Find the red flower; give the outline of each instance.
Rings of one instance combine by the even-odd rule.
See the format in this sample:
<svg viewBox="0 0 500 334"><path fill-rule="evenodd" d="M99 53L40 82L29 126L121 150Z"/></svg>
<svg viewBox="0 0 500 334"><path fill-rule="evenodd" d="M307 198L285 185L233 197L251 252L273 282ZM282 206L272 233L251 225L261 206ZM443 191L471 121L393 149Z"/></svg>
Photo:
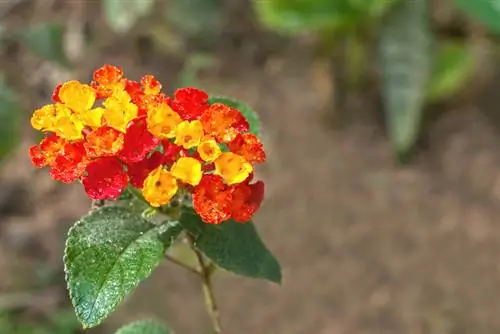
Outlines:
<svg viewBox="0 0 500 334"><path fill-rule="evenodd" d="M51 133L48 137L44 138L39 145L35 145L29 148L29 152L32 162L37 168L41 168L47 166L51 166L54 162L56 157L62 149L66 141L55 134Z"/></svg>
<svg viewBox="0 0 500 334"><path fill-rule="evenodd" d="M213 175L204 175L201 181L195 188L192 196L194 209L200 216L204 222L211 224L219 224L231 218L231 212L232 208L231 203L232 196L227 185L225 185L221 177L211 174Z"/></svg>
<svg viewBox="0 0 500 334"><path fill-rule="evenodd" d="M170 104L173 110L177 111L181 117L185 120L194 120L199 118L202 114L208 107L208 94L201 90L194 88L184 88L176 90L174 97L174 99Z"/></svg>
<svg viewBox="0 0 500 334"><path fill-rule="evenodd" d="M143 119L139 119L130 123L127 129L124 140L123 148L118 157L127 163L139 162L144 159L146 155L159 145L160 140L152 135L148 130L146 121Z"/></svg>
<svg viewBox="0 0 500 334"><path fill-rule="evenodd" d="M58 84L55 88L53 92L51 97L54 102L58 103L62 103L62 102L59 97L59 92L62 86L62 84Z"/></svg>
<svg viewBox="0 0 500 334"><path fill-rule="evenodd" d="M173 163L178 157L183 156L187 156L187 151L182 147L177 145L173 143L168 140L163 140L162 143L165 158L164 163L169 165Z"/></svg>
<svg viewBox="0 0 500 334"><path fill-rule="evenodd" d="M156 150L150 157L138 162L132 163L127 165L127 170L130 182L134 187L138 188L142 188L144 181L150 172L157 168L161 164L163 163L164 157L162 153Z"/></svg>
<svg viewBox="0 0 500 334"><path fill-rule="evenodd" d="M229 149L234 153L243 156L248 162L253 163L260 163L264 162L266 158L266 154L264 150L263 145L259 139L254 134L248 133L243 134L238 134L235 139L227 144Z"/></svg>
<svg viewBox="0 0 500 334"><path fill-rule="evenodd" d="M264 184L261 180L253 184L245 182L231 186L232 196L232 219L236 222L244 223L250 221L255 212L260 208L264 195Z"/></svg>
<svg viewBox="0 0 500 334"><path fill-rule="evenodd" d="M88 162L85 149L82 142L76 142L74 143L67 143L56 157L51 169L49 173L54 179L68 184L74 182L82 176L84 172Z"/></svg>
<svg viewBox="0 0 500 334"><path fill-rule="evenodd" d="M128 182L128 177L121 164L117 159L110 157L105 157L93 161L89 163L86 169L86 174L82 179L83 186L89 197L94 200L100 200L107 199L114 200L118 198L120 194L126 186Z"/></svg>

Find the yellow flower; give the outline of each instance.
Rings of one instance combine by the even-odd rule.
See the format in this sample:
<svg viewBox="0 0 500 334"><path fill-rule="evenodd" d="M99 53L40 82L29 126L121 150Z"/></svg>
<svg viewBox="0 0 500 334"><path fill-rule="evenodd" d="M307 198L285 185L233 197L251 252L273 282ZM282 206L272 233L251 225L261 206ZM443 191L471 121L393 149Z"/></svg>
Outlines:
<svg viewBox="0 0 500 334"><path fill-rule="evenodd" d="M96 97L95 91L88 85L80 83L79 81L74 80L66 82L62 85L59 91L58 95L62 103L77 113L81 113L91 109L95 101Z"/></svg>
<svg viewBox="0 0 500 334"><path fill-rule="evenodd" d="M41 131L53 131L57 120L57 112L56 105L52 104L41 107L43 108L35 110L32 116L31 120L31 124L34 129Z"/></svg>
<svg viewBox="0 0 500 334"><path fill-rule="evenodd" d="M100 107L96 108L94 108L94 109L83 112L79 115L81 120L84 125L92 127L94 129L99 128L102 124L102 119L105 109Z"/></svg>
<svg viewBox="0 0 500 334"><path fill-rule="evenodd" d="M181 157L174 163L171 169L171 172L174 177L180 180L193 186L198 185L202 177L203 172L202 171L202 167L201 162L194 158L190 157Z"/></svg>
<svg viewBox="0 0 500 334"><path fill-rule="evenodd" d="M253 170L252 165L246 161L244 157L238 155L231 152L224 152L214 161L215 169L214 174L219 175L223 178L226 183L230 185L233 184L240 183L246 179Z"/></svg>
<svg viewBox="0 0 500 334"><path fill-rule="evenodd" d="M54 132L61 138L69 140L77 140L83 138L82 130L85 127L78 117L65 105L57 103L55 104L47 105L35 111L31 119L32 126L37 130Z"/></svg>
<svg viewBox="0 0 500 334"><path fill-rule="evenodd" d="M217 143L214 139L208 139L203 141L198 145L197 151L202 159L207 162L211 162L215 160L216 158L220 156L221 152L221 150Z"/></svg>
<svg viewBox="0 0 500 334"><path fill-rule="evenodd" d="M176 133L175 144L182 146L186 149L189 149L199 145L204 135L203 126L201 122L197 120L192 121L184 121L178 125L176 129Z"/></svg>
<svg viewBox="0 0 500 334"><path fill-rule="evenodd" d="M169 107L166 103L158 103L160 104L155 104L150 107L147 114L147 126L149 131L154 135L159 138L164 139L175 138L175 130L178 125L182 122L180 115Z"/></svg>
<svg viewBox="0 0 500 334"><path fill-rule="evenodd" d="M66 115L62 115L58 116L55 126L54 132L62 138L69 140L74 140L83 139L82 131L84 127L83 123L74 115L69 113Z"/></svg>
<svg viewBox="0 0 500 334"><path fill-rule="evenodd" d="M145 199L149 202L151 206L156 207L167 204L171 201L172 197L177 193L178 187L177 181L170 172L164 170L162 166L160 166L152 171L145 180L143 185L142 192Z"/></svg>
<svg viewBox="0 0 500 334"><path fill-rule="evenodd" d="M103 117L107 125L121 132L125 132L127 126L130 121L137 117L138 108L135 104L131 103L131 98L129 94L125 91L120 91L115 93L105 100L103 104L105 108L104 112Z"/></svg>

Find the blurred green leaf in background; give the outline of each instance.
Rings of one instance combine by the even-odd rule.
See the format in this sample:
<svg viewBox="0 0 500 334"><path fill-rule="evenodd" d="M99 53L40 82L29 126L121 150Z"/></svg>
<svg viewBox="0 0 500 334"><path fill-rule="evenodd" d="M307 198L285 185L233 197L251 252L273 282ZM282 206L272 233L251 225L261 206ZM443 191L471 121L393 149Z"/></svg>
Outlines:
<svg viewBox="0 0 500 334"><path fill-rule="evenodd" d="M117 331L116 334L175 334L171 330L162 324L152 321L138 321L124 326Z"/></svg>
<svg viewBox="0 0 500 334"><path fill-rule="evenodd" d="M254 6L255 10L261 22L269 28L285 34L295 34L314 31L334 31L351 30L361 23L371 18L377 18L384 14L396 0L265 0L254 0Z"/></svg>
<svg viewBox="0 0 500 334"><path fill-rule="evenodd" d="M65 53L63 43L63 39L64 33L63 26L57 23L44 23L42 24L35 25L20 31L20 42L26 46L31 52L40 58L54 62L67 67L71 64Z"/></svg>
<svg viewBox="0 0 500 334"><path fill-rule="evenodd" d="M7 86L5 75L0 72L0 161L14 149L19 142L20 138L20 125L22 109L18 98L17 94Z"/></svg>
<svg viewBox="0 0 500 334"><path fill-rule="evenodd" d="M131 30L139 19L149 14L153 8L155 0L102 0L102 8L106 21L113 31L120 34L123 34Z"/></svg>
<svg viewBox="0 0 500 334"><path fill-rule="evenodd" d="M432 102L450 97L457 93L464 86L474 73L477 63L473 52L468 44L464 42L460 43L456 42L447 42L442 45L435 56L433 73L427 91L427 98L429 102Z"/></svg>
<svg viewBox="0 0 500 334"><path fill-rule="evenodd" d="M432 69L432 36L429 26L428 0L405 0L395 5L382 22L379 41L379 59L382 83L382 94L389 135L398 158L402 162L408 158L408 154L413 147L418 138L427 89Z"/></svg>
<svg viewBox="0 0 500 334"><path fill-rule="evenodd" d="M500 0L455 0L455 4L460 8L473 19L477 20L494 33L500 34Z"/></svg>

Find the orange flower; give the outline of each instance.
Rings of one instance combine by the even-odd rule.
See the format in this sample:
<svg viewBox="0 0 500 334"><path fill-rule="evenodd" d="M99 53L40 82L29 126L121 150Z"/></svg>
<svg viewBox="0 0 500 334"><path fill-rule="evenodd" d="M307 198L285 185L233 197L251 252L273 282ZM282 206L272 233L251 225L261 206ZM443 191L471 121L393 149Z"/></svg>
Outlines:
<svg viewBox="0 0 500 334"><path fill-rule="evenodd" d="M200 120L203 126L205 133L213 137L219 141L227 143L233 140L239 133L247 131L249 127L248 123L241 113L236 109L220 103L214 103L202 114Z"/></svg>
<svg viewBox="0 0 500 334"><path fill-rule="evenodd" d="M124 134L112 128L107 126L103 126L91 132L87 135L86 140L84 146L89 157L94 158L102 157L107 156L113 156L117 154L123 148L124 142Z"/></svg>
<svg viewBox="0 0 500 334"><path fill-rule="evenodd" d="M253 134L249 133L240 134L232 141L227 144L229 149L233 152L244 157L248 162L253 163L261 163L265 161L266 155L262 144L258 137Z"/></svg>
<svg viewBox="0 0 500 334"><path fill-rule="evenodd" d="M141 83L144 88L144 93L147 95L155 95L159 94L162 86L161 85L159 81L152 75L146 75L141 79Z"/></svg>
<svg viewBox="0 0 500 334"><path fill-rule="evenodd" d="M29 153L33 163L37 168L41 168L47 166L52 166L54 162L56 157L62 149L66 141L56 135L57 134L52 133L41 141L40 145L35 145L29 148Z"/></svg>
<svg viewBox="0 0 500 334"><path fill-rule="evenodd" d="M193 200L193 209L199 214L203 221L209 224L219 224L231 218L231 204L232 196L227 185L225 185L221 177L214 175L204 175L201 181L194 189L192 198Z"/></svg>
<svg viewBox="0 0 500 334"><path fill-rule="evenodd" d="M122 79L123 77L123 72L121 68L116 66L110 65L104 65L95 71L93 77L94 81L90 84L94 88L99 99L106 98L112 95L114 91L122 90L126 86Z"/></svg>

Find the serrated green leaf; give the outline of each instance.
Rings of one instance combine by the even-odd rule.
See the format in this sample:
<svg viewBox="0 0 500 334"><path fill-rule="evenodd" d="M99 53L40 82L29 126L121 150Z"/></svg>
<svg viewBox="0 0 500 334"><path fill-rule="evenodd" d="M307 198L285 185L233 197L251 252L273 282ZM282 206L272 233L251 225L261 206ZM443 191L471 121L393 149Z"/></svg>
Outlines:
<svg viewBox="0 0 500 334"><path fill-rule="evenodd" d="M466 84L468 79L472 76L476 67L476 60L473 52L469 46L465 43L447 43L443 45L435 56L433 73L427 91L427 100L434 101L449 97L456 93Z"/></svg>
<svg viewBox="0 0 500 334"><path fill-rule="evenodd" d="M209 104L217 103L221 103L240 110L243 115L249 122L250 132L257 136L261 136L261 125L259 117L257 113L246 104L240 101L231 98L219 96L211 96L209 99Z"/></svg>
<svg viewBox="0 0 500 334"><path fill-rule="evenodd" d="M124 326L118 330L115 334L173 334L173 331L164 325L154 321L144 320L142 321L138 321Z"/></svg>
<svg viewBox="0 0 500 334"><path fill-rule="evenodd" d="M500 33L500 0L455 0L455 4L471 17L477 20L493 32L496 33Z"/></svg>
<svg viewBox="0 0 500 334"><path fill-rule="evenodd" d="M0 73L0 161L12 151L19 142L20 136L20 123L22 112L20 103L17 96L7 85L4 74Z"/></svg>
<svg viewBox="0 0 500 334"><path fill-rule="evenodd" d="M382 81L382 92L389 135L396 151L400 159L407 155L414 145L418 137L426 93L426 86L428 85L432 68L432 35L429 28L428 0L405 0L395 5L393 9L387 14L381 25L379 44L379 58Z"/></svg>
<svg viewBox="0 0 500 334"><path fill-rule="evenodd" d="M71 299L78 318L85 327L93 327L101 323L138 284L150 275L153 270L163 258L166 249L169 245L168 240L173 240L180 232L180 228L166 228L170 225L155 225L145 220L137 213L128 208L116 207L104 207L95 210L80 220L70 229L66 245L64 258L66 277Z"/></svg>
<svg viewBox="0 0 500 334"><path fill-rule="evenodd" d="M148 15L152 11L155 0L127 0L125 5L124 0L103 0L101 3L103 7L102 8L107 23L116 33L122 34L129 31L141 17Z"/></svg>
<svg viewBox="0 0 500 334"><path fill-rule="evenodd" d="M58 63L64 66L69 66L70 63L65 53L63 45L63 35L64 33L62 25L55 23L45 23L32 26L20 32L20 41L34 54L43 59Z"/></svg>
<svg viewBox="0 0 500 334"><path fill-rule="evenodd" d="M370 19L379 17L386 12L389 7L396 1L394 0L268 0L264 1L260 0L254 0L253 4L258 17L263 24L269 28L285 34L295 34L314 31L328 30L341 31L349 30L365 22Z"/></svg>
<svg viewBox="0 0 500 334"><path fill-rule="evenodd" d="M266 279L280 284L282 278L280 265L276 259L265 246L257 232L253 223L249 222L244 224L228 221L218 225L205 224L197 214L191 209L186 209L181 216L180 223L187 231L196 237L196 241L194 246L219 267L236 274L248 277Z"/></svg>

